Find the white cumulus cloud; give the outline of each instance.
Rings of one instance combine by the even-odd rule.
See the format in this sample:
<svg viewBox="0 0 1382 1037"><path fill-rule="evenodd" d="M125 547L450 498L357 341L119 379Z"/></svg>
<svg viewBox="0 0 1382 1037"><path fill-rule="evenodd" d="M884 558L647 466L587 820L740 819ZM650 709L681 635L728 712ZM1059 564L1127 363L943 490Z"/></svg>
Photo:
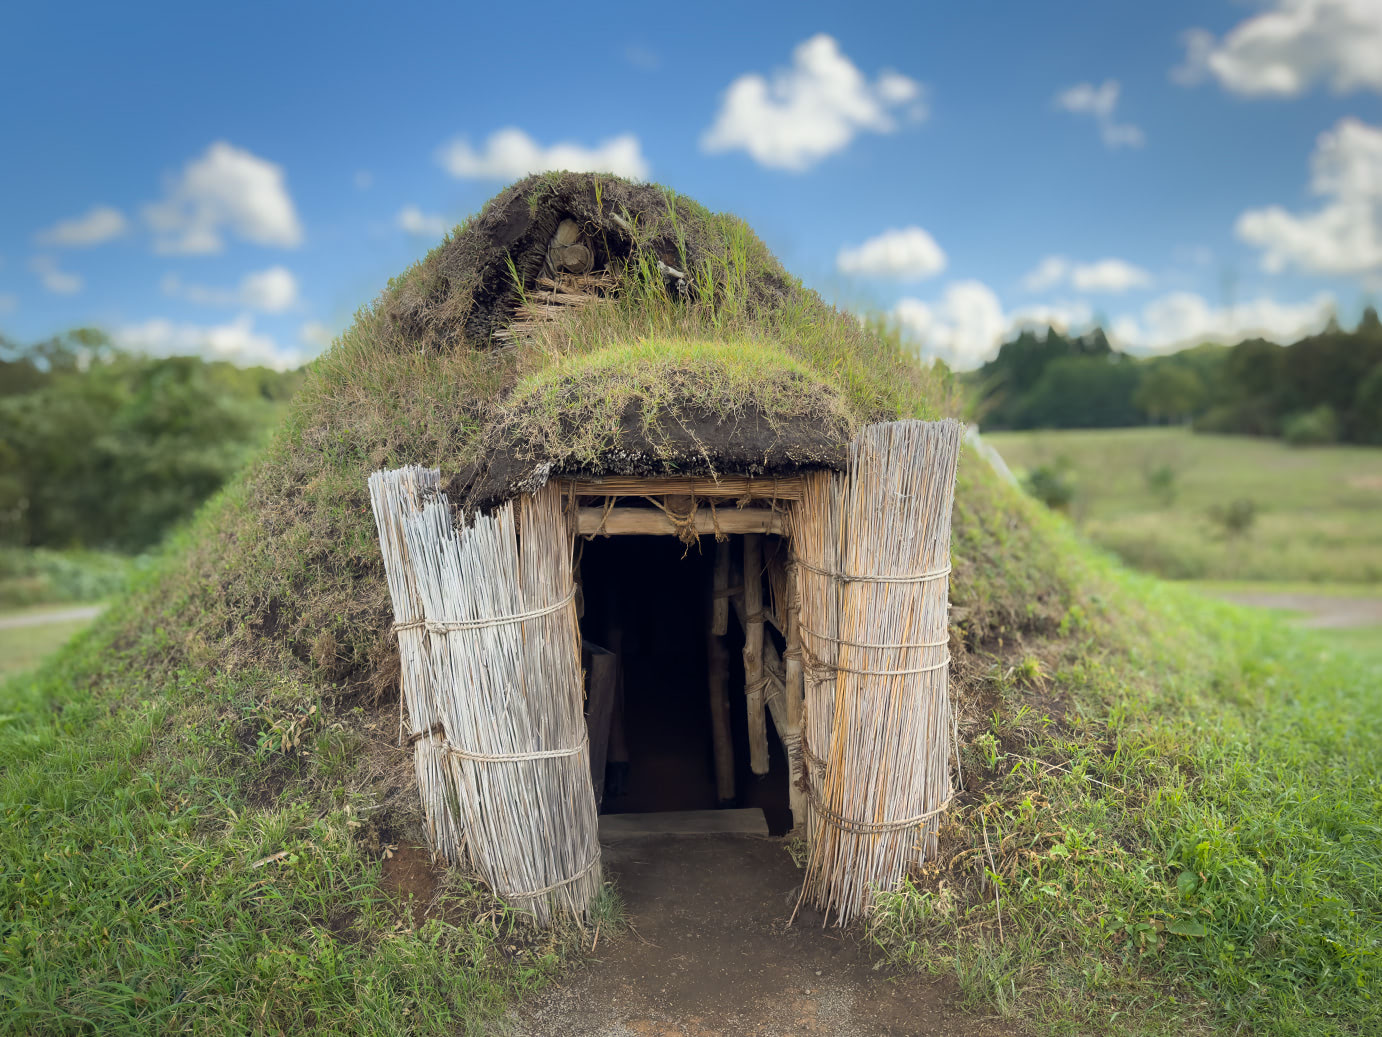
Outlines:
<svg viewBox="0 0 1382 1037"><path fill-rule="evenodd" d="M303 323L299 329L299 340L313 353L319 352L330 346L334 336L332 330L326 325L318 321L308 321Z"/></svg>
<svg viewBox="0 0 1382 1037"><path fill-rule="evenodd" d="M432 238L442 237L450 228L450 224L439 214L424 213L417 205L408 205L399 211L396 220L397 227L410 234Z"/></svg>
<svg viewBox="0 0 1382 1037"><path fill-rule="evenodd" d="M1319 274L1361 274L1382 269L1382 130L1346 117L1331 130L1320 135L1312 159L1311 191L1326 202L1314 211L1294 214L1277 205L1243 212L1234 228L1240 239L1263 250L1262 267L1272 273L1291 266Z"/></svg>
<svg viewBox="0 0 1382 1037"><path fill-rule="evenodd" d="M60 221L51 227L37 233L35 237L40 244L52 247L87 247L97 245L124 235L128 229L128 222L122 211L110 206L97 205L91 208L81 216Z"/></svg>
<svg viewBox="0 0 1382 1037"><path fill-rule="evenodd" d="M181 173L169 182L164 200L145 206L144 217L155 234L155 250L167 254L198 254L222 252L226 231L258 245L292 248L302 241L301 225L281 167L221 140L211 145L203 155L188 162Z"/></svg>
<svg viewBox="0 0 1382 1037"><path fill-rule="evenodd" d="M913 226L899 229L889 229L857 246L841 249L837 256L836 269L844 274L895 278L905 280L917 280L933 276L944 270L947 263L947 256L930 234L920 227Z"/></svg>
<svg viewBox="0 0 1382 1037"><path fill-rule="evenodd" d="M39 278L46 290L55 294L74 294L81 291L85 283L80 275L61 270L55 258L48 256L37 256L30 260L30 268Z"/></svg>
<svg viewBox="0 0 1382 1037"><path fill-rule="evenodd" d="M1138 315L1122 315L1112 323L1112 335L1121 345L1153 351L1168 351L1209 341L1233 344L1245 338L1260 337L1284 344L1321 329L1335 311L1335 299L1325 292L1303 303L1282 303L1267 297L1241 302L1231 307L1216 307L1194 292L1173 292L1148 302Z"/></svg>
<svg viewBox="0 0 1382 1037"><path fill-rule="evenodd" d="M225 360L243 366L264 366L286 371L301 365L306 358L295 350L281 350L271 336L255 331L253 317L244 313L228 323L208 326L174 322L159 318L119 328L114 333L115 340L124 348L157 356L195 355L211 360Z"/></svg>
<svg viewBox="0 0 1382 1037"><path fill-rule="evenodd" d="M296 276L283 266L276 266L263 270L246 274L234 290L185 283L175 274L165 275L160 284L165 294L203 305L244 306L270 313L283 312L296 306L299 301L299 285Z"/></svg>
<svg viewBox="0 0 1382 1037"><path fill-rule="evenodd" d="M566 170L576 172L606 172L632 179L646 179L651 169L642 153L639 138L631 133L607 139L591 149L569 141L543 147L521 129L510 127L494 132L480 149L476 150L466 138L458 138L443 146L439 154L440 163L453 177L496 180L514 180L530 174L553 170Z"/></svg>
<svg viewBox="0 0 1382 1037"><path fill-rule="evenodd" d="M1337 94L1359 89L1382 90L1382 4L1377 0L1274 0L1261 12L1247 18L1219 40L1205 29L1192 29L1185 34L1186 54L1185 63L1171 71L1174 81L1192 86L1211 76L1226 89L1245 96L1295 97L1317 82L1326 82Z"/></svg>
<svg viewBox="0 0 1382 1037"><path fill-rule="evenodd" d="M755 72L742 75L729 85L713 125L702 135L701 149L712 154L740 148L763 166L798 172L843 149L861 132L888 133L897 129L897 114L918 122L927 115L922 84L896 71L884 71L871 83L842 51L834 37L819 33L795 47L791 68L775 72L771 80Z"/></svg>
<svg viewBox="0 0 1382 1037"><path fill-rule="evenodd" d="M1082 292L1122 292L1132 288L1145 287L1151 284L1153 278L1147 271L1122 259L1108 258L1088 263L1075 263L1062 256L1052 255L1043 258L1036 267L1021 279L1025 290L1036 292L1047 290L1058 285L1065 285Z"/></svg>
<svg viewBox="0 0 1382 1037"><path fill-rule="evenodd" d="M1002 343L1023 330L1053 327L1063 332L1079 330L1093 322L1092 307L1081 301L1026 305L1007 313L997 295L985 284L975 279L950 283L939 300L929 302L907 297L898 302L891 314L905 335L920 344L923 355L938 356L957 370L973 369L994 357Z"/></svg>
<svg viewBox="0 0 1382 1037"><path fill-rule="evenodd" d="M1092 263L1075 265L1071 272L1071 284L1077 291L1089 291L1122 292L1132 288L1145 287L1151 283L1151 275L1143 269L1121 259L1107 258Z"/></svg>
<svg viewBox="0 0 1382 1037"><path fill-rule="evenodd" d="M904 331L920 343L924 353L940 357L957 369L970 369L993 357L1009 325L998 297L988 286L975 279L949 283L940 300L929 303L913 298L900 299L892 313Z"/></svg>
<svg viewBox="0 0 1382 1037"><path fill-rule="evenodd" d="M1121 90L1120 82L1113 79L1108 79L1098 86L1088 82L1076 84L1058 93L1055 99L1056 106L1065 111L1092 116L1100 131L1101 137L1106 147L1113 149L1124 147L1141 147L1145 142L1143 131L1134 124L1117 122L1115 114Z"/></svg>

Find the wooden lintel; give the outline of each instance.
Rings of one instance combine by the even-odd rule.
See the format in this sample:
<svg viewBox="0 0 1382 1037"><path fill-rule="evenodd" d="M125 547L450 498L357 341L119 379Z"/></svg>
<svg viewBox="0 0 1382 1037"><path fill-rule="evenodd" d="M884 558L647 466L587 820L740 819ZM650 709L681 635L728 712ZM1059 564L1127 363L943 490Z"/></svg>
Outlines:
<svg viewBox="0 0 1382 1037"><path fill-rule="evenodd" d="M653 508L616 508L607 510L600 508L578 508L578 533L586 535L677 535L679 530L665 513ZM731 508L719 508L713 516L709 508L697 508L693 521L696 533L702 536L713 535L718 531L725 534L765 533L782 535L786 533L786 523L783 514L764 508Z"/></svg>
<svg viewBox="0 0 1382 1037"><path fill-rule="evenodd" d="M779 478L725 475L719 478L647 478L611 476L565 480L563 491L578 496L646 496L693 495L699 498L770 500L799 500L802 495L802 479L799 475Z"/></svg>

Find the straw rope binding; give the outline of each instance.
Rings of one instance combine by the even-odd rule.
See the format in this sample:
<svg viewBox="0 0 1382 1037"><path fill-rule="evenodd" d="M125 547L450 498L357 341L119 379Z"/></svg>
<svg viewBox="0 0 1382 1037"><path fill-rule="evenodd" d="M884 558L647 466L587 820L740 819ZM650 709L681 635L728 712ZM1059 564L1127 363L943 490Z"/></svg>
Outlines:
<svg viewBox="0 0 1382 1037"><path fill-rule="evenodd" d="M580 744L564 749L544 750L516 753L478 753L463 749L448 742L445 746L447 752L455 758L478 762L519 762L531 760L552 759L576 755L588 749L588 742L583 740Z"/></svg>
<svg viewBox="0 0 1382 1037"><path fill-rule="evenodd" d="M934 571L900 575L849 573L813 565L797 557L796 563L810 572L831 578L843 583L855 582L892 584L923 583L947 577L951 571L950 566Z"/></svg>
<svg viewBox="0 0 1382 1037"><path fill-rule="evenodd" d="M461 630L472 630L523 622L544 616L560 610L574 599L574 586L572 592L562 599L548 606L516 614L467 620L438 620L424 619L405 624L393 624L395 632L406 629L424 629L431 633L443 634Z"/></svg>
<svg viewBox="0 0 1382 1037"><path fill-rule="evenodd" d="M871 822L865 822L845 817L832 811L820 798L818 793L813 792L811 796L811 807L816 811L836 829L856 834L880 834L917 828L939 815L948 807L954 796L948 797L941 805L914 817Z"/></svg>

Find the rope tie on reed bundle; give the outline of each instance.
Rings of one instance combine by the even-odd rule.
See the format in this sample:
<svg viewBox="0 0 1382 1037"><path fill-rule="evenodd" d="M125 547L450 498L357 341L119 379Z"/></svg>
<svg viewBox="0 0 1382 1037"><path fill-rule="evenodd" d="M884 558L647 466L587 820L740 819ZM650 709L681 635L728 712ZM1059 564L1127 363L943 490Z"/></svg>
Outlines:
<svg viewBox="0 0 1382 1037"><path fill-rule="evenodd" d="M924 583L948 577L952 570L948 565L942 569L919 573L891 575L851 573L818 567L797 557L796 564L815 574L835 579L839 582L891 583Z"/></svg>
<svg viewBox="0 0 1382 1037"><path fill-rule="evenodd" d="M933 672L943 669L951 662L950 652L945 652L945 658L935 663L920 667L885 670L881 669L864 669L825 662L803 645L804 658L803 663L804 673L807 679L816 682L828 681L836 674L842 672L868 676L905 676ZM948 640L935 644L924 644L893 646L872 646L858 645L862 647L940 647L948 644ZM849 645L857 643L816 635L839 644Z"/></svg>
<svg viewBox="0 0 1382 1037"><path fill-rule="evenodd" d="M503 895L512 899L534 899L561 889L582 879L600 864L601 856L598 847L592 858L577 872L571 876L537 890L529 891L508 892Z"/></svg>
<svg viewBox="0 0 1382 1037"><path fill-rule="evenodd" d="M924 813L907 818L868 822L851 819L827 807L821 799L817 790L813 787L810 792L809 801L812 808L822 819L838 830L863 835L874 835L920 827L944 811L953 799L953 795L948 797L938 806Z"/></svg>
<svg viewBox="0 0 1382 1037"><path fill-rule="evenodd" d="M520 613L466 620L448 620L442 621L427 619L394 624L392 629L396 633L403 630L424 628L430 633L448 633L456 631L481 629L524 622L557 612L574 600L575 588L565 596L552 604Z"/></svg>
<svg viewBox="0 0 1382 1037"><path fill-rule="evenodd" d="M826 767L826 762L814 754L810 748L809 742L803 733L800 737L800 745L802 758L815 770L823 773Z"/></svg>
<svg viewBox="0 0 1382 1037"><path fill-rule="evenodd" d="M577 755L588 749L588 740L584 738L577 745L567 748L510 753L479 753L464 749L448 741L444 743L447 753L456 758L480 763L501 762L521 762L533 760L563 758Z"/></svg>

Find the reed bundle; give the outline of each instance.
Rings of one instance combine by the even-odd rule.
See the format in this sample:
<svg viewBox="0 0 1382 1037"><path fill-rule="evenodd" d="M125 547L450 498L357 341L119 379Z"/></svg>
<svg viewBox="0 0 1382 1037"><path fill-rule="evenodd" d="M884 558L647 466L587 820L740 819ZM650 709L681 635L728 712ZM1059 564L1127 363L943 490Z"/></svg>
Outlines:
<svg viewBox="0 0 1382 1037"><path fill-rule="evenodd" d="M555 483L524 499L520 516L509 502L458 533L453 527L453 513L444 495L433 496L405 524L405 536L426 616L437 706L446 734L448 759L471 862L495 891L545 925L556 912L582 917L601 885L596 805L590 777L589 748L582 708L583 686L571 567L571 538Z"/></svg>
<svg viewBox="0 0 1382 1037"><path fill-rule="evenodd" d="M455 814L455 795L448 773L444 738L435 707L422 600L410 565L404 531L404 520L420 511L423 498L440 492L439 470L412 466L397 470L376 472L369 478L369 488L393 610L400 662L400 687L410 736L428 843L433 854L456 864L464 860L464 838Z"/></svg>
<svg viewBox="0 0 1382 1037"><path fill-rule="evenodd" d="M934 851L939 815L951 796L947 608L951 515L962 426L957 422L902 421L869 426L852 442L847 475L817 473L809 476L794 522L806 657L807 739L811 775L810 846L804 893L821 909L846 923L868 908L874 890L895 888L910 865Z"/></svg>

